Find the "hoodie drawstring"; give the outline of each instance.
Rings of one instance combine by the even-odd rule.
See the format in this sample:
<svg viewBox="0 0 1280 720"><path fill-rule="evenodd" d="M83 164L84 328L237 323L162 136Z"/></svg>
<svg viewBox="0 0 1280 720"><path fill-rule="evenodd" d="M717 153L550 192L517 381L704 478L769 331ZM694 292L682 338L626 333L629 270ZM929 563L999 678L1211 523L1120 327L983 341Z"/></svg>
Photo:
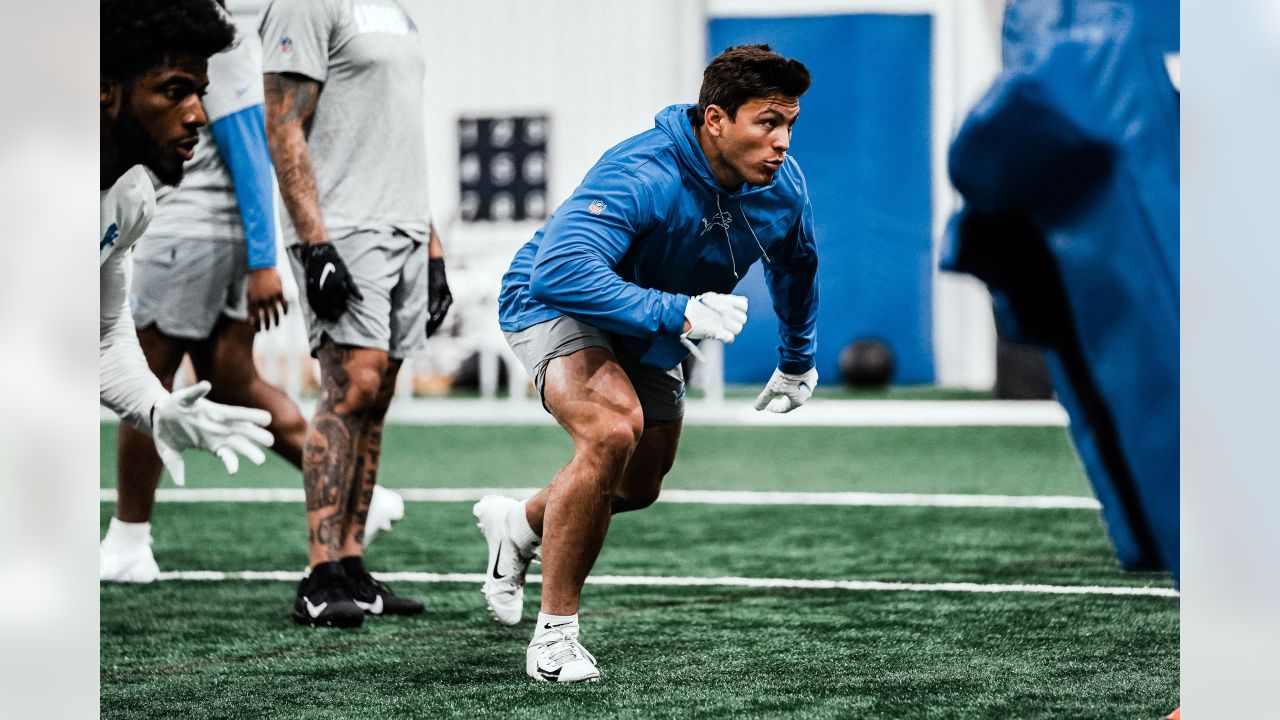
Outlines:
<svg viewBox="0 0 1280 720"><path fill-rule="evenodd" d="M730 237L727 229L728 223L723 221L721 224L724 235L731 259L731 263L734 276L736 280L740 278L736 269L736 259L734 254ZM716 198L718 215L722 217L724 216L720 203L720 197L717 193Z"/></svg>
<svg viewBox="0 0 1280 720"><path fill-rule="evenodd" d="M743 218L757 245L761 251L763 259L766 263L771 263L771 260L766 251L763 245L759 240L744 210L739 201L738 206L739 211Z"/></svg>
<svg viewBox="0 0 1280 720"><path fill-rule="evenodd" d="M721 206L719 193L716 197L717 209L717 217L724 219L720 222L731 260L732 269L735 279L740 279L736 266L736 259L728 229L732 216L726 216ZM739 201L738 209L748 229L761 252L763 260L767 263L772 263L771 259L755 232L744 210Z"/></svg>

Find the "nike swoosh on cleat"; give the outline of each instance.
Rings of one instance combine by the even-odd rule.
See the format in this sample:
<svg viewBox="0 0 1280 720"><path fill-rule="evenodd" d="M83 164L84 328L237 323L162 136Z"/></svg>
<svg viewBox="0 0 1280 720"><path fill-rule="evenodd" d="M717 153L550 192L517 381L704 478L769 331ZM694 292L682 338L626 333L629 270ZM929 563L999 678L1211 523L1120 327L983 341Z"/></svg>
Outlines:
<svg viewBox="0 0 1280 720"><path fill-rule="evenodd" d="M557 669L553 671L544 670L540 665L537 668L537 672L545 679L549 681L558 681L559 676L563 667Z"/></svg>
<svg viewBox="0 0 1280 720"><path fill-rule="evenodd" d="M318 606L311 603L311 602L308 598L304 597L304 601L308 612L313 619L318 617L326 608L328 604L327 602L322 603Z"/></svg>
<svg viewBox="0 0 1280 720"><path fill-rule="evenodd" d="M370 603L366 603L358 600L353 600L357 606L363 610L376 615L383 613L383 599L381 595L377 595L374 602Z"/></svg>
<svg viewBox="0 0 1280 720"><path fill-rule="evenodd" d="M318 284L320 289L322 290L328 275L333 273L336 269L332 263L327 263L322 270Z"/></svg>
<svg viewBox="0 0 1280 720"><path fill-rule="evenodd" d="M504 578L504 576L499 574L498 569L499 562L502 548L500 544L497 554L495 556L495 560L492 572L492 578L500 580Z"/></svg>

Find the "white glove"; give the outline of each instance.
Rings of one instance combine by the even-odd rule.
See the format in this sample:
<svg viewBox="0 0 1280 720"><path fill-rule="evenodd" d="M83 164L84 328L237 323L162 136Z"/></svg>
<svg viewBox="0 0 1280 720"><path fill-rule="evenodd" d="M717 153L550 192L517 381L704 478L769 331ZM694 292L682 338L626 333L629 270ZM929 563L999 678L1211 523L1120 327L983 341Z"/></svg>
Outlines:
<svg viewBox="0 0 1280 720"><path fill-rule="evenodd" d="M745 324L748 302L746 297L734 295L708 292L689 299L685 311L685 317L690 324L690 329L680 336L682 344L700 361L705 360L692 340L713 339L728 343L732 343Z"/></svg>
<svg viewBox="0 0 1280 720"><path fill-rule="evenodd" d="M766 410L776 413L786 413L804 404L811 397L818 380L817 368L812 368L802 374L796 375L785 373L777 368L756 400L754 406L757 411Z"/></svg>
<svg viewBox="0 0 1280 720"><path fill-rule="evenodd" d="M264 410L215 403L203 398L212 388L207 380L165 396L154 405L153 412L152 433L158 453L174 482L180 486L185 484L185 467L180 451L190 448L202 449L215 454L222 460L228 472L234 474L240 465L237 452L260 466L265 460L265 453L257 445L272 446L274 437L264 428L271 423L271 414Z"/></svg>

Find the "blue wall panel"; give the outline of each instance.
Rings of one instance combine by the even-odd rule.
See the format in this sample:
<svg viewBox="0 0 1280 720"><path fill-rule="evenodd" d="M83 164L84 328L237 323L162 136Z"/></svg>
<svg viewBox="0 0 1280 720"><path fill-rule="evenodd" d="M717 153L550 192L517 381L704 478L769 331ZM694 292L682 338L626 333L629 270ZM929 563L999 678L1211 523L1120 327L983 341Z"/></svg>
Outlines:
<svg viewBox="0 0 1280 720"><path fill-rule="evenodd" d="M875 336L886 340L896 356L894 383L929 383L934 381L931 304L932 282L930 135L930 16L860 14L814 17L756 18L720 18L709 21L709 50L712 56L731 46L765 41L782 55L802 60L814 76L813 86L803 99L791 151L805 172L815 212L822 296L818 332L818 369L824 383L839 382L838 359L841 348L858 337ZM748 326L726 352L725 373L728 382L762 382L776 367L777 324L758 263L738 287L751 301Z"/></svg>

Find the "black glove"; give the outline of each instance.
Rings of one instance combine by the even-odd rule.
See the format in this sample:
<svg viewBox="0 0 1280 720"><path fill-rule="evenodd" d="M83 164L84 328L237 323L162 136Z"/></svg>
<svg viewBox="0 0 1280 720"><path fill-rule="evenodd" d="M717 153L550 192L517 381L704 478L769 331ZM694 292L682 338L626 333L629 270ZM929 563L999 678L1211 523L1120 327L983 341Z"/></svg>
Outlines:
<svg viewBox="0 0 1280 720"><path fill-rule="evenodd" d="M302 250L306 279L306 292L309 305L316 316L325 321L335 321L345 312L349 297L363 299L363 295L357 287L338 251L331 243L327 242L308 246Z"/></svg>
<svg viewBox="0 0 1280 720"><path fill-rule="evenodd" d="M452 296L447 282L444 258L430 258L428 262L428 308L429 316L426 326L426 336L430 337L439 328L452 304Z"/></svg>

